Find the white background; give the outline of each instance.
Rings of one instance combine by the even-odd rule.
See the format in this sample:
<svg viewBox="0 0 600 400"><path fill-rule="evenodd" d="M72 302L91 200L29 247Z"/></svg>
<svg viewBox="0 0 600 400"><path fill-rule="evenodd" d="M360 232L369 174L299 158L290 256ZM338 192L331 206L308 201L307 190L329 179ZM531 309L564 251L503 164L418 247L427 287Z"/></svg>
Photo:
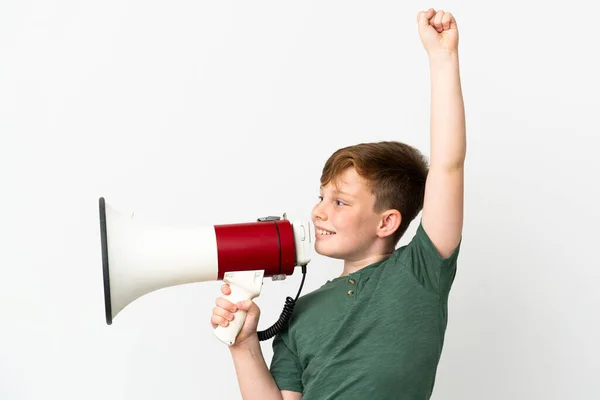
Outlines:
<svg viewBox="0 0 600 400"><path fill-rule="evenodd" d="M214 336L208 320L221 283L205 282L164 289L141 298L120 313L111 326L105 325L98 215L98 197L141 220L182 225L246 222L265 215L307 216L317 199L320 171L327 157L339 147L365 141L396 139L415 145L429 155L429 64L417 32L416 13L431 6L453 12L459 24L461 70L468 134L464 239L456 281L451 294L449 324L433 398L437 400L599 399L600 339L598 235L600 196L598 150L599 78L597 14L587 3L574 1L551 7L543 1L491 3L487 2L305 1L292 4L274 1L3 1L0 17L0 268L0 399L241 399L229 351ZM263 311L260 329L274 323L287 295L295 295L302 275L298 271L285 282L266 281L257 302ZM310 263L304 294L341 273L341 262L317 256ZM272 357L271 341L262 343L267 363ZM417 228L414 222L401 245L407 242Z"/></svg>

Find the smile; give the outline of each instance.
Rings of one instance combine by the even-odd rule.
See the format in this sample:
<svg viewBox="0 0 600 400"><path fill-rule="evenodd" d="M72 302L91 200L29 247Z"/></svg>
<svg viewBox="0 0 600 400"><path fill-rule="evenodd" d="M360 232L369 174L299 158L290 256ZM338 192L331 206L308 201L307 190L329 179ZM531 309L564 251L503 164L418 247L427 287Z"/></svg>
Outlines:
<svg viewBox="0 0 600 400"><path fill-rule="evenodd" d="M335 232L328 231L320 228L316 228L315 230L318 234L323 235L335 235Z"/></svg>

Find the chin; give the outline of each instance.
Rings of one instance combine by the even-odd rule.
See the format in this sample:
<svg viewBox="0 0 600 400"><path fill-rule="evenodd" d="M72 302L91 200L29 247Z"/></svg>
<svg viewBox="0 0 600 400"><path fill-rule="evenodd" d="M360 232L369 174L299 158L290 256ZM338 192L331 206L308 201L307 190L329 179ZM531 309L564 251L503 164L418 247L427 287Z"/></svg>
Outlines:
<svg viewBox="0 0 600 400"><path fill-rule="evenodd" d="M342 249L331 248L334 246L329 246L317 241L314 246L315 252L323 256L336 259L345 259L346 255Z"/></svg>

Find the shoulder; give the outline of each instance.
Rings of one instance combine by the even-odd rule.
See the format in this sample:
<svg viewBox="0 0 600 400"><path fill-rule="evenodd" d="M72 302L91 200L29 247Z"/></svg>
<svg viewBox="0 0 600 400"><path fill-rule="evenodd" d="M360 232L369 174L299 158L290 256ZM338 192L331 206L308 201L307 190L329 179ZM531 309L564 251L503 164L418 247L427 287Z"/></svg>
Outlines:
<svg viewBox="0 0 600 400"><path fill-rule="evenodd" d="M413 262L417 261L421 262L425 261L429 263L442 264L455 262L460 250L462 241L460 241L451 254L445 257L440 254L430 237L425 230L421 220L420 219L415 233L408 243L398 248L395 252L395 257L399 260Z"/></svg>
<svg viewBox="0 0 600 400"><path fill-rule="evenodd" d="M438 252L431 239L425 230L421 222L419 222L415 233L408 243L396 249L390 259L396 273L400 272L409 274L423 287L437 294L446 293L452 284L457 266L457 261L461 243L459 243L454 250L448 257L444 257Z"/></svg>

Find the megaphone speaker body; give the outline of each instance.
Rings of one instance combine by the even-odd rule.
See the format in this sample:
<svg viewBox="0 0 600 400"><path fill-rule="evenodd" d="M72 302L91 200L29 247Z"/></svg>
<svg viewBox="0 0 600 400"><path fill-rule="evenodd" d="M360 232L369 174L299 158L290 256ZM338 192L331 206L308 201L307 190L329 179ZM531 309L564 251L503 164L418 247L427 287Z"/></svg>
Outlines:
<svg viewBox="0 0 600 400"><path fill-rule="evenodd" d="M231 284L236 298L252 298L258 296L263 277L284 277L293 273L296 266L305 265L310 261L313 231L310 221L297 221L291 222L286 219L272 218L255 222L202 226L181 226L153 225L139 222L119 212L100 198L99 203L106 320L109 325L118 313L139 297L162 288L189 283L223 280ZM231 338L219 338L227 343L232 344Z"/></svg>

